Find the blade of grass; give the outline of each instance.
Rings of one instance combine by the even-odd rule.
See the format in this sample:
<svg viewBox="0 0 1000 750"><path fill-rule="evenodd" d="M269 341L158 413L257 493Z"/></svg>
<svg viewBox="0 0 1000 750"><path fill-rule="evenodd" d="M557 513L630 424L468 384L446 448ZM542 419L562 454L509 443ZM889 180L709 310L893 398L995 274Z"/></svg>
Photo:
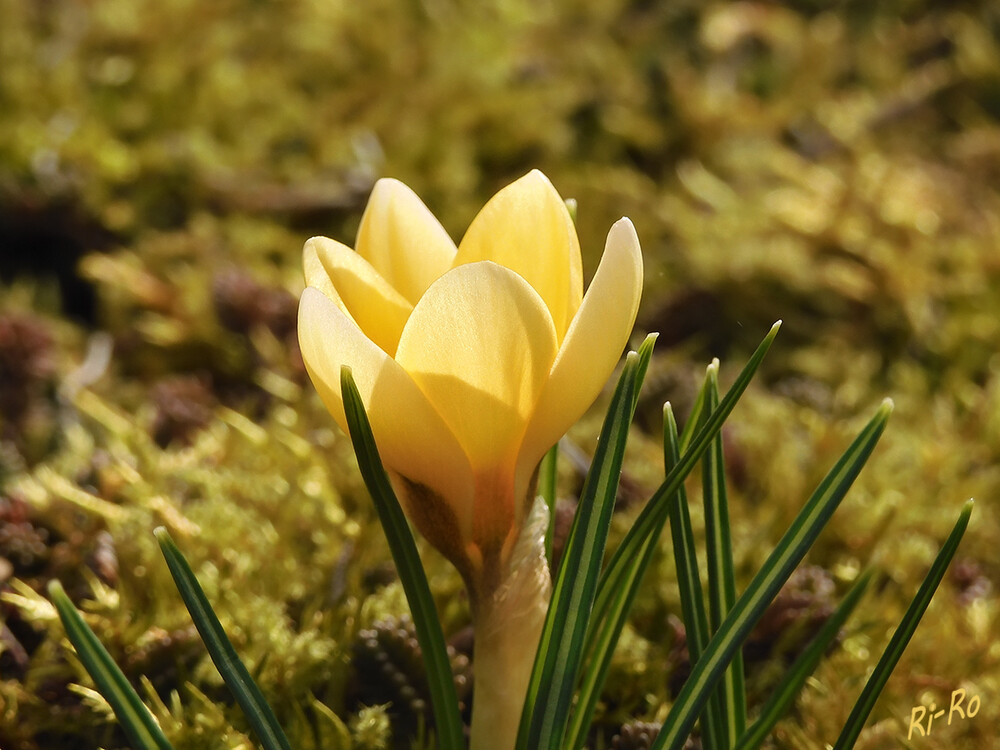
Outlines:
<svg viewBox="0 0 1000 750"><path fill-rule="evenodd" d="M634 378L635 380L635 389L633 393L631 408L632 416L635 412L638 404L640 394L641 386L645 379L651 359L653 348L659 335L656 331L647 335L637 351L639 358Z"/></svg>
<svg viewBox="0 0 1000 750"><path fill-rule="evenodd" d="M630 568L641 562L641 549L646 539L655 534L667 521L670 504L675 494L730 414L763 360L780 327L781 321L777 321L772 327L748 361L719 405L709 416L677 463L640 513L612 557L601 577L594 607L594 617L600 619L605 617L615 593L630 575Z"/></svg>
<svg viewBox="0 0 1000 750"><path fill-rule="evenodd" d="M465 742L452 671L440 622L413 536L381 461L366 412L349 367L343 366L341 374L341 385L345 411L351 438L363 478L371 495L386 536L409 606L426 667L438 745L443 750L461 750Z"/></svg>
<svg viewBox="0 0 1000 750"><path fill-rule="evenodd" d="M699 390L678 441L678 450L680 454L685 453L695 435L696 430L702 425L711 410L707 408L707 380ZM713 360L713 363L718 360Z"/></svg>
<svg viewBox="0 0 1000 750"><path fill-rule="evenodd" d="M734 604L736 596L722 437L721 430L713 440L703 459L703 501L705 524L709 603L709 620L711 632L716 632L725 616ZM731 748L746 728L746 701L742 654L737 650L716 691L719 717L722 721L722 747ZM707 370L706 407L710 412L718 406L718 359Z"/></svg>
<svg viewBox="0 0 1000 750"><path fill-rule="evenodd" d="M592 620L586 650L590 658L584 673L568 729L566 748L582 747L612 660L613 653L646 570L658 545L661 527L641 546L639 562L628 570L621 586L615 589L605 617ZM691 661L696 661L708 639L708 628L699 578L685 490L681 484L669 508L678 578ZM678 460L676 422L667 403L664 408L664 451L665 468L668 473ZM708 750L719 747L715 728L720 724L703 718L703 747Z"/></svg>
<svg viewBox="0 0 1000 750"><path fill-rule="evenodd" d="M795 661L761 710L757 719L739 739L734 750L756 750L790 707L808 678L813 672L848 618L860 601L872 578L873 571L869 570L862 573L833 613Z"/></svg>
<svg viewBox="0 0 1000 750"><path fill-rule="evenodd" d="M70 641L73 645L83 665L94 681L101 695L108 701L125 733L136 750L173 750L152 714L92 630L83 619L72 603L58 580L52 579L48 585L48 593L55 606Z"/></svg>
<svg viewBox="0 0 1000 750"><path fill-rule="evenodd" d="M593 612L593 624L588 635L586 654L591 655L591 671L587 672L571 729L572 748L581 743L593 713L615 647L634 597L634 588L638 586L651 559L656 543L648 541L658 537L672 510L684 480L732 410L764 358L780 326L779 320L774 325L748 361L718 408L704 420L708 423L698 432L694 447L685 453L683 462L666 461L667 477L642 512L616 552L601 578ZM706 385L700 391L685 432L695 433L695 424L706 410ZM710 743L717 733L715 729L722 722L707 720L706 740ZM701 596L700 580L697 587L703 622L704 642L708 640L707 621ZM697 577L697 561L693 554L687 564ZM687 531L693 551L693 536L688 518Z"/></svg>
<svg viewBox="0 0 1000 750"><path fill-rule="evenodd" d="M708 642L710 634L698 564L695 542L685 488L682 483L677 491L678 501L670 504L668 508L668 517L671 531L674 559L689 657L692 664L697 661ZM671 406L668 402L664 407L664 423L663 436L665 469L668 474L680 461L680 443L677 433L677 427ZM708 378L699 394L699 399L705 394Z"/></svg>
<svg viewBox="0 0 1000 750"><path fill-rule="evenodd" d="M598 640L603 651L613 650L617 642L616 629L619 635L630 603L621 595L640 580L653 555L642 553L648 539L658 535L667 521L671 506L684 481L740 398L763 360L781 325L779 320L772 327L743 368L717 409L709 415L679 462L670 469L666 478L644 508L615 552L601 577L593 609L593 621L597 623L608 621L609 625L601 625L602 631L595 627L590 641L594 646L587 652L595 654ZM684 433L695 432L694 423L705 409L703 388ZM574 737L580 737L590 717L582 714L574 726ZM589 694L583 710L591 712L590 702L597 699ZM595 681L589 691L599 692L602 685ZM597 654L595 664L609 657ZM614 624L620 619L622 624Z"/></svg>
<svg viewBox="0 0 1000 750"><path fill-rule="evenodd" d="M668 506L668 518L671 530L673 552L687 645L691 664L696 662L709 641L710 633L698 563L697 556L686 491L682 483L677 492L678 501ZM679 463L682 446L671 404L664 404L663 442L665 470L667 474ZM693 427L709 413L706 407L710 372L717 367L717 360L710 365L686 427L692 427L689 436L693 434Z"/></svg>
<svg viewBox="0 0 1000 750"><path fill-rule="evenodd" d="M939 553L886 648L854 707L833 750L847 750L853 748L876 701L914 633L949 565L967 528L974 503L970 498L964 505L956 524Z"/></svg>
<svg viewBox="0 0 1000 750"><path fill-rule="evenodd" d="M566 728L574 687L583 657L583 647L615 500L629 427L636 402L635 393L640 384L638 374L646 371L655 337L648 337L637 353L630 352L614 393L598 442L598 446L579 501L578 508L566 545L540 641L521 719L516 747L520 750L556 750L561 744Z"/></svg>
<svg viewBox="0 0 1000 750"><path fill-rule="evenodd" d="M544 456L539 466L538 493L543 499L549 509L549 518L544 543L546 559L550 570L552 569L552 562L553 543L556 512L555 508L558 453L558 443L555 443Z"/></svg>
<svg viewBox="0 0 1000 750"><path fill-rule="evenodd" d="M266 750L291 750L291 746L264 696L235 651L205 594L188 563L164 527L158 527L154 532L178 590L213 661L242 710L258 739Z"/></svg>
<svg viewBox="0 0 1000 750"><path fill-rule="evenodd" d="M690 663L696 664L710 640L710 633L698 563L686 492L682 484L678 490L678 502L671 504L668 510L676 572ZM717 698L712 696L700 717L703 745L708 750L724 747L725 727L724 714ZM681 449L676 425L670 405L666 404L664 410L664 463L668 472L679 462ZM716 359L710 366L696 402L699 406L693 411L688 424L698 421L709 413L707 396L710 382L710 373L719 366Z"/></svg>
<svg viewBox="0 0 1000 750"><path fill-rule="evenodd" d="M816 489L760 570L730 611L692 671L671 709L651 750L680 750L705 703L735 653L739 649L754 625L821 532L862 468L882 433L892 409L891 401L887 399Z"/></svg>
<svg viewBox="0 0 1000 750"><path fill-rule="evenodd" d="M631 571L634 576L626 580L623 587L617 590L610 606L609 616L598 622L593 619L586 639L590 642L586 652L592 654L583 672L577 700L568 724L565 743L561 746L568 748L581 748L586 740L586 735L610 666L614 650L627 618L627 614L638 590L641 579L638 574L646 568L656 548L654 539L649 539L641 552L644 565L637 566Z"/></svg>

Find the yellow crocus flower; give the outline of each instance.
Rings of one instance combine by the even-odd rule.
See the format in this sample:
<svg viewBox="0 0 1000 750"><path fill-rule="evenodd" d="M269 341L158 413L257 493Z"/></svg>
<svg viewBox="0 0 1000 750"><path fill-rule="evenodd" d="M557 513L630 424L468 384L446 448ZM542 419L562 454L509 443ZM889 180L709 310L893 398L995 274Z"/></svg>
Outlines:
<svg viewBox="0 0 1000 750"><path fill-rule="evenodd" d="M325 237L310 238L304 249L306 288L300 300L298 331L304 363L326 406L346 432L347 428L340 391L340 366L349 364L367 410L380 453L411 522L462 572L474 600L498 586L533 500L539 460L593 402L618 360L630 334L639 302L643 275L639 243L631 222L623 218L612 227L601 263L585 296L579 243L572 219L558 192L541 172L533 171L497 193L480 212L457 247L420 199L401 182L386 178L377 182L361 221L355 249Z"/></svg>

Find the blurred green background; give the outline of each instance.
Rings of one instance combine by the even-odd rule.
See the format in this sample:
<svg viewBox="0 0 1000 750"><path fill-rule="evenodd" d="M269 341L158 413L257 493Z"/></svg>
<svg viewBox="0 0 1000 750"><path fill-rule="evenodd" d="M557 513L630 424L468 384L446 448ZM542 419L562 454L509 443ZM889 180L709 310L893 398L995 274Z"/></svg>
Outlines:
<svg viewBox="0 0 1000 750"><path fill-rule="evenodd" d="M416 190L457 241L480 206L499 188L536 166L577 203L586 274L593 274L611 222L629 215L643 244L647 282L636 333L661 332L629 456L621 505L622 526L659 481L659 408L669 398L683 417L706 362L721 357L723 385L776 318L785 323L761 374L726 431L736 557L744 584L811 490L883 396L897 401L888 433L842 508L746 649L750 682L759 699L865 563L876 562L885 574L772 741L774 747L811 748L832 740L966 497L978 498L968 534L942 587L875 711L858 747L983 748L996 741L1000 670L998 490L1000 483L1000 4L993 2L747 2L376 0L218 0L4 0L0 13L0 745L7 750L120 747L125 743L66 644L41 592L50 577L60 577L129 675L141 684L177 748L249 747L246 731L194 635L149 533L159 523L174 530L299 748L421 747L422 676L401 616L406 608L349 449L305 378L294 335L302 242L317 233L350 243L374 179L395 176ZM602 704L594 747L604 746L628 721L660 719L687 667L669 549L645 586ZM456 576L428 549L428 565L462 681L468 670L467 608ZM906 742L911 707L946 703L959 686L982 697L979 715ZM584 451L591 449L601 417L598 408L571 433ZM560 491L570 508L581 475L569 460L560 469ZM372 663L392 665L381 678L366 681Z"/></svg>

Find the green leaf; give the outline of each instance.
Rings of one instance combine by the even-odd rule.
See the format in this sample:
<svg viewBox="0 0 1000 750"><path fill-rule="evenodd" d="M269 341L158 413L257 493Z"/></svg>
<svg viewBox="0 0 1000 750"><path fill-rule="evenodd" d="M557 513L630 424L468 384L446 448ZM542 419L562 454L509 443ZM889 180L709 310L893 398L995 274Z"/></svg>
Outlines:
<svg viewBox="0 0 1000 750"><path fill-rule="evenodd" d="M48 583L48 593L54 604L68 636L85 668L93 679L99 691L109 703L135 750L172 750L172 746L166 738L149 709L144 705L137 693L96 636L73 605L59 581L54 579Z"/></svg>
<svg viewBox="0 0 1000 750"><path fill-rule="evenodd" d="M175 583L198 631L213 661L265 750L291 750L291 746L266 699L238 656L188 563L164 527L158 527L154 532Z"/></svg>
<svg viewBox="0 0 1000 750"><path fill-rule="evenodd" d="M590 665L584 676L578 708L572 722L570 735L574 748L581 745L607 672L607 668L638 586L655 550L656 542L672 508L677 501L684 480L734 407L762 361L780 326L780 320L771 329L745 366L717 410L708 418L707 423L698 433L693 449L685 453L684 460L671 467L664 482L649 501L616 551L600 579L593 609L592 624L588 633L586 653L590 655ZM699 397L693 419L704 409L703 399ZM696 559L692 565L697 569Z"/></svg>
<svg viewBox="0 0 1000 750"><path fill-rule="evenodd" d="M677 463L669 472L666 478L640 513L612 557L601 577L594 607L595 616L598 620L607 616L611 602L627 580L634 574L630 569L642 560L641 550L647 539L657 534L667 521L671 503L675 501L677 491L716 435L742 395L765 356L780 326L780 320L773 326L744 367L720 404L709 416Z"/></svg>
<svg viewBox="0 0 1000 750"><path fill-rule="evenodd" d="M443 750L460 750L465 744L462 721L458 711L458 701L444 637L427 580L410 528L381 461L364 406L349 367L343 365L341 373L341 389L351 438L362 475L373 501L388 542L409 606L426 667L438 745Z"/></svg>
<svg viewBox="0 0 1000 750"><path fill-rule="evenodd" d="M696 551L686 492L682 484L678 491L678 502L670 505L668 514L672 538L676 572L688 650L691 664L696 663L708 644L711 634L705 607ZM726 724L722 707L717 696L711 696L700 718L704 750L713 750L724 746ZM678 438L676 425L670 405L666 404L664 410L664 464L668 473L679 461L683 438ZM716 358L707 368L706 376L684 430L690 440L694 433L694 427L709 414L708 393L713 374L717 372L719 364Z"/></svg>
<svg viewBox="0 0 1000 750"><path fill-rule="evenodd" d="M613 654L641 581L640 575L646 568L655 550L655 542L650 541L642 550L643 560L631 571L634 576L627 579L624 586L616 591L614 599L609 603L609 615L601 620L591 619L585 652L590 656L582 675L577 700L569 721L566 735L567 739L563 746L567 748L578 748L582 747L612 660Z"/></svg>
<svg viewBox="0 0 1000 750"><path fill-rule="evenodd" d="M698 392L678 441L678 449L680 454L686 453L695 435L697 429L701 427L710 411L707 406L707 378ZM709 367L718 367L718 360L714 358Z"/></svg>
<svg viewBox="0 0 1000 750"><path fill-rule="evenodd" d="M565 746L569 748L582 747L612 660L614 651L645 572L658 545L661 528L645 541L637 559L613 594L603 618L592 618L586 649L589 661L583 674L577 702L570 721ZM689 633L688 643L692 662L696 660L708 638L707 621L704 608L686 502L686 495L683 485L678 488L674 502L670 503L671 525L674 536L675 557L679 556L678 569L685 623ZM668 403L664 408L665 469L668 473L677 460L677 434L672 412ZM706 750L717 747L714 723L705 722L703 740ZM683 539L679 540L674 515L682 513L687 522L687 538L691 541L686 547ZM683 578L692 571L696 582L697 595L693 602L684 598L690 593ZM700 630L689 624L690 606L701 616Z"/></svg>
<svg viewBox="0 0 1000 750"><path fill-rule="evenodd" d="M551 571L553 562L553 544L556 515L556 489L558 454L558 442L544 455L539 467L538 494L542 497L548 508L549 513L544 544L546 560Z"/></svg>
<svg viewBox="0 0 1000 750"><path fill-rule="evenodd" d="M873 571L869 570L861 574L841 603L789 669L762 709L756 721L739 739L734 750L755 750L766 738L777 722L785 715L808 678L814 671L863 595L872 579Z"/></svg>
<svg viewBox="0 0 1000 750"><path fill-rule="evenodd" d="M628 431L637 401L635 395L650 358L655 336L649 336L637 352L630 352L616 387L598 442L598 446L579 501L578 508L566 545L540 641L523 711L516 745L519 750L554 750L560 746L565 732L574 688L583 657L583 646L595 594L620 476Z"/></svg>
<svg viewBox="0 0 1000 750"><path fill-rule="evenodd" d="M717 631L722 621L734 604L736 597L722 438L721 430L714 439L703 459L703 501L705 524L709 601L709 621L711 632ZM721 733L722 747L731 748L746 728L746 701L742 654L737 651L716 691L718 710L715 717L722 720ZM718 406L718 359L707 371L706 406L710 412Z"/></svg>
<svg viewBox="0 0 1000 750"><path fill-rule="evenodd" d="M677 501L669 506L668 515L671 531L676 572L687 645L691 664L696 663L706 647L711 634L709 628L686 492L682 484L677 491ZM714 750L723 746L725 725L721 706L715 697L711 697L700 717L704 750ZM664 465L668 473L679 462L680 446L675 419L669 403L664 406ZM689 424L707 414L707 395L712 369L717 370L718 363L716 359L710 366L696 402L703 405L693 411Z"/></svg>
<svg viewBox="0 0 1000 750"><path fill-rule="evenodd" d="M974 501L970 499L966 502L952 531L939 553L886 648L854 707L833 750L846 750L853 748L876 701L914 633L958 547L968 525Z"/></svg>
<svg viewBox="0 0 1000 750"><path fill-rule="evenodd" d="M862 468L882 433L892 409L891 401L887 399L812 495L760 570L730 611L692 671L671 709L651 750L680 750L708 697L720 679L733 656L741 646L754 625L821 532Z"/></svg>
<svg viewBox="0 0 1000 750"><path fill-rule="evenodd" d="M651 359L654 345L659 335L656 331L647 335L637 351L639 357L635 375L635 387L632 398L631 411L633 416L638 405L641 386L645 379Z"/></svg>

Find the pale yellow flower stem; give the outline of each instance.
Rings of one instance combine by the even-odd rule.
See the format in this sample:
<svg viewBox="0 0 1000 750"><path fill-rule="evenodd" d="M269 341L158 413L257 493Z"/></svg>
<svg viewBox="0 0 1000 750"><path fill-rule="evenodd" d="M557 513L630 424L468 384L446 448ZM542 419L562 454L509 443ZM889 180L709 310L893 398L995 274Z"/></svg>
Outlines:
<svg viewBox="0 0 1000 750"><path fill-rule="evenodd" d="M475 633L474 660L474 690L470 750L514 750L524 700L551 593L551 580L544 552L544 539L547 522L547 508L543 501L536 501L535 506L511 557L506 574L492 593L477 601L473 613Z"/></svg>

